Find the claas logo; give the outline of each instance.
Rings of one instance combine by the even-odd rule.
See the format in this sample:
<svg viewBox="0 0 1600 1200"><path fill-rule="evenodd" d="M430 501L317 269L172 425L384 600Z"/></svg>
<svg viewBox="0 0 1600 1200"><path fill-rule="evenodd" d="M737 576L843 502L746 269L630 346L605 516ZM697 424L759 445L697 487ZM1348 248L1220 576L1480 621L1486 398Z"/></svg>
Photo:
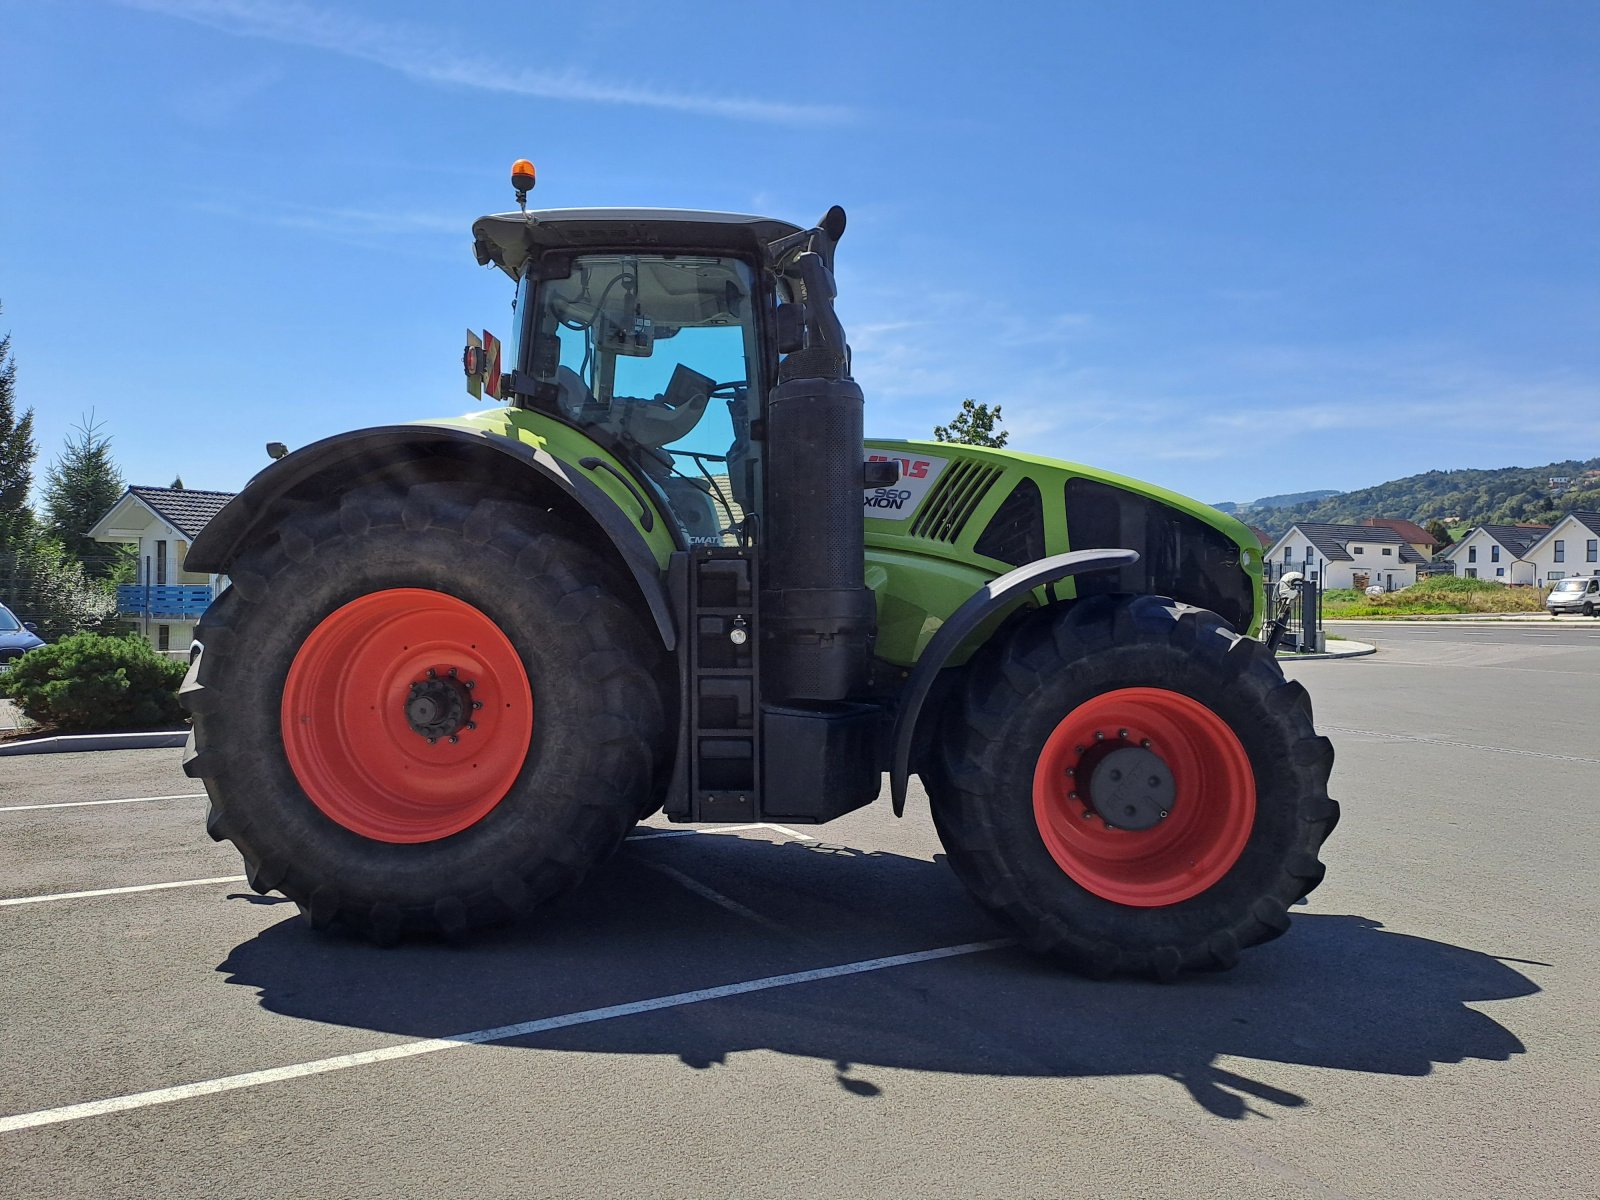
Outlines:
<svg viewBox="0 0 1600 1200"><path fill-rule="evenodd" d="M891 461L897 461L901 467L901 479L922 479L927 477L929 469L932 464L927 460L877 454L871 454L868 461L878 462Z"/></svg>

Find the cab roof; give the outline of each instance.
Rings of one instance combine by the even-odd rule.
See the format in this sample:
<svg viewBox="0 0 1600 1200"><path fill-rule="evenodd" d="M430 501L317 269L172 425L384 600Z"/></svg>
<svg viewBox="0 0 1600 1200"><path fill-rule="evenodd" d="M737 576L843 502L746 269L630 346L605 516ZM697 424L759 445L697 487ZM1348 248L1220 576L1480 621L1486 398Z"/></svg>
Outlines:
<svg viewBox="0 0 1600 1200"><path fill-rule="evenodd" d="M643 251L662 249L687 252L735 253L765 259L768 244L801 231L801 227L782 220L751 215L693 210L637 208L585 208L503 213L480 217L473 226L475 256L481 265L495 265L516 280L528 260L550 250L617 249L634 248Z"/></svg>

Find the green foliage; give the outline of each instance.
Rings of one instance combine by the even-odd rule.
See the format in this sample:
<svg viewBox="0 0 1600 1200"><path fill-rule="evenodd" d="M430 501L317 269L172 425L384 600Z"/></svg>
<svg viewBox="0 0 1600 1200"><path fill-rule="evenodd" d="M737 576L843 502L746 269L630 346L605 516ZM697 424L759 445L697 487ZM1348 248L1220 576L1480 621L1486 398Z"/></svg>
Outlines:
<svg viewBox="0 0 1600 1200"><path fill-rule="evenodd" d="M1354 523L1371 516L1405 517L1429 527L1447 517L1460 517L1463 528L1486 523L1554 524L1565 511L1600 511L1600 458L1565 461L1532 468L1512 467L1489 470L1431 471L1352 492L1340 493L1318 501L1281 508L1259 515L1259 521L1276 536L1298 521ZM1553 495L1549 488L1550 477L1566 477L1572 481L1569 491Z"/></svg>
<svg viewBox="0 0 1600 1200"><path fill-rule="evenodd" d="M59 543L34 533L0 552L0 599L19 619L37 623L40 636L49 641L85 631L112 632L118 625L113 584L92 578L81 563L72 558Z"/></svg>
<svg viewBox="0 0 1600 1200"><path fill-rule="evenodd" d="M1453 540L1448 526L1438 519L1428 521L1425 527L1427 531L1434 539L1438 548L1442 550L1450 545Z"/></svg>
<svg viewBox="0 0 1600 1200"><path fill-rule="evenodd" d="M111 455L111 441L91 414L68 435L66 444L47 474L44 496L47 533L61 543L73 557L86 564L92 574L102 578L114 568L114 558L107 562L106 547L88 537L88 530L117 502L124 490L124 480Z"/></svg>
<svg viewBox="0 0 1600 1200"><path fill-rule="evenodd" d="M18 418L15 403L16 363L10 349L9 333L0 336L0 553L13 548L33 534L35 522L27 502L37 450L33 437L33 411L29 409Z"/></svg>
<svg viewBox="0 0 1600 1200"><path fill-rule="evenodd" d="M933 433L935 441L1002 448L1007 444L1009 433L998 428L1001 422L1001 405L991 407L968 397L962 401L961 410L948 426L935 426Z"/></svg>
<svg viewBox="0 0 1600 1200"><path fill-rule="evenodd" d="M1440 614L1542 612L1545 592L1533 587L1510 587L1493 581L1446 575L1424 577L1409 588L1372 597L1353 589L1329 589L1323 593L1324 616L1343 618Z"/></svg>
<svg viewBox="0 0 1600 1200"><path fill-rule="evenodd" d="M182 719L176 693L186 671L184 662L163 658L139 636L103 636L83 632L24 654L0 680L0 693L15 701L29 721L63 731L128 729L177 724Z"/></svg>

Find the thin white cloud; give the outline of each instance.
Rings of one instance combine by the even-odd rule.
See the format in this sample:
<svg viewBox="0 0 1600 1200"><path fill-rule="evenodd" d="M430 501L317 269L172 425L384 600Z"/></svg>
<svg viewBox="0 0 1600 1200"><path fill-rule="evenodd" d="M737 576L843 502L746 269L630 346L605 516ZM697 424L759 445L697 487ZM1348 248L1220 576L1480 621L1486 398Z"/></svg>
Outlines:
<svg viewBox="0 0 1600 1200"><path fill-rule="evenodd" d="M509 69L487 51L471 54L448 45L438 31L402 22L377 22L288 0L114 0L125 7L190 22L234 36L255 38L325 51L372 63L423 82L563 101L645 107L739 120L792 125L834 124L851 119L851 111L843 106L804 104L720 94L681 92L596 79L573 69L547 72Z"/></svg>

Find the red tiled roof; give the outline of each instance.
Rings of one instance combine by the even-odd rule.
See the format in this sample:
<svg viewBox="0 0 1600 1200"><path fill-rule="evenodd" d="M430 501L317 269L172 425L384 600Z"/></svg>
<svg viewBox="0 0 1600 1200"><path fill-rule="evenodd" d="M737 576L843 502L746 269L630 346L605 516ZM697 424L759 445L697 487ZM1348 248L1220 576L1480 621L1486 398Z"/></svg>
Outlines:
<svg viewBox="0 0 1600 1200"><path fill-rule="evenodd" d="M1438 540L1425 529L1413 522L1405 519L1379 518L1367 518L1361 523L1365 526L1390 528L1400 535L1402 540L1410 544L1423 545L1439 545Z"/></svg>

